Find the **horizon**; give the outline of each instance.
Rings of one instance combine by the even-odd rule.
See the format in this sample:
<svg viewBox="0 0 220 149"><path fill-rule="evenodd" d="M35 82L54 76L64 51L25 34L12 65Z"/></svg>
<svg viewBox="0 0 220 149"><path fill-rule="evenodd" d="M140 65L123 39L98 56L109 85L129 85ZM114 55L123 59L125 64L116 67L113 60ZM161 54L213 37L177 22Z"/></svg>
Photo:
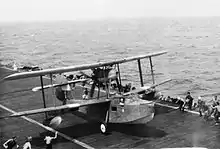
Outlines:
<svg viewBox="0 0 220 149"><path fill-rule="evenodd" d="M220 16L220 9L217 7L220 6L220 1L216 0L209 1L207 0L148 0L63 0L65 1L57 0L49 0L45 1L41 0L1 0L0 11L0 22L41 22L69 20L78 21L84 21L109 19L144 18L155 18L162 17L160 18L193 17L216 17Z"/></svg>
<svg viewBox="0 0 220 149"><path fill-rule="evenodd" d="M71 19L50 20L10 20L4 21L0 20L0 23L3 24L18 23L16 24L31 23L47 23L64 22L94 22L109 21L115 21L132 20L155 19L187 19L197 19L216 18L220 18L220 16L165 16L167 17L161 16L153 16L149 17L150 16L146 17L125 17L121 18L113 17L94 19L75 19L69 20Z"/></svg>

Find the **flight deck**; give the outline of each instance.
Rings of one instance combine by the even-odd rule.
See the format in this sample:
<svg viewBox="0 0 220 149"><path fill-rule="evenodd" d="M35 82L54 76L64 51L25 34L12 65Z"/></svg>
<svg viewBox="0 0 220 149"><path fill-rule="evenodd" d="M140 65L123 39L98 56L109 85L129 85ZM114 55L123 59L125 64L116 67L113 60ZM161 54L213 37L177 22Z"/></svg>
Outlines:
<svg viewBox="0 0 220 149"><path fill-rule="evenodd" d="M59 133L57 139L53 141L53 148L56 149L91 148L140 148L157 149L165 147L190 147L194 146L199 147L206 147L210 149L220 148L220 136L219 132L220 126L215 126L214 120L206 121L198 115L193 113L187 112L182 113L174 107L169 109L168 105L162 106L158 104L156 107L156 113L154 119L145 125L112 124L109 125L110 133L105 135L100 132L98 123L93 123L85 121L85 120L70 113L67 113L62 116L63 121L57 130ZM0 116L4 116L16 112L39 108L43 108L43 102L41 92L31 92L32 87L40 86L40 78L28 78L17 80L4 82L0 84ZM54 131L54 130L42 124L45 118L45 114L38 114L30 116L17 118L0 119L0 142L1 146L6 141L13 136L16 135L20 146L24 144L26 136L33 136L32 148L37 149L45 148L44 138L48 131ZM55 94L51 96L52 90L50 89L45 91L46 103L47 107L54 105ZM12 70L4 68L0 68L0 78L1 78L12 73ZM49 84L49 80L45 79L44 84ZM60 101L56 101L55 105L61 105Z"/></svg>

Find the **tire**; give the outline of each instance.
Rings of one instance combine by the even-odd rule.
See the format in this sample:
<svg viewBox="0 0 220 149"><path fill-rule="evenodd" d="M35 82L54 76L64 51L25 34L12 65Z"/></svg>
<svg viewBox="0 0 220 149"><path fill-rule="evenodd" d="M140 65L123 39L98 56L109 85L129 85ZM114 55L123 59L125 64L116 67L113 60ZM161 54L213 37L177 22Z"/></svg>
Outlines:
<svg viewBox="0 0 220 149"><path fill-rule="evenodd" d="M106 134L107 132L107 125L105 123L101 123L100 125L100 129L103 134Z"/></svg>

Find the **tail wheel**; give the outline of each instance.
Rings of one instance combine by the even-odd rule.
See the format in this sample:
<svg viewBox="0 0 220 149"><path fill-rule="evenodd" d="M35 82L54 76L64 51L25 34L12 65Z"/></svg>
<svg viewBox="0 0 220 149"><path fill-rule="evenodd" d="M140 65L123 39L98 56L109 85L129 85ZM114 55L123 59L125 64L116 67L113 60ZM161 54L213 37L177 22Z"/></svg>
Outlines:
<svg viewBox="0 0 220 149"><path fill-rule="evenodd" d="M101 132L104 134L106 134L107 130L107 124L103 123L101 123L100 128Z"/></svg>

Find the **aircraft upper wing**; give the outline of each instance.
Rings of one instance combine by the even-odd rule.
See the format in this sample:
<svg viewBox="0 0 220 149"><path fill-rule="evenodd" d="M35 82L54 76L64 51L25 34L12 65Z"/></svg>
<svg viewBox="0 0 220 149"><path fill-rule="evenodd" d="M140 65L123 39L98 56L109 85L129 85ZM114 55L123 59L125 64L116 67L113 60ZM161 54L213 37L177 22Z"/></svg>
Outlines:
<svg viewBox="0 0 220 149"><path fill-rule="evenodd" d="M112 65L115 64L119 64L136 60L141 59L157 56L167 53L166 51L159 51L161 52L157 52L146 54L147 55L142 55L131 57L115 60L110 61L106 62L100 62L92 64L79 65L66 67L59 68L55 68L42 70L28 72L16 73L5 77L3 80L12 80L25 78L32 77L42 76L50 74L56 74L61 73L74 71L78 71L95 68Z"/></svg>
<svg viewBox="0 0 220 149"><path fill-rule="evenodd" d="M104 99L106 100L79 100L82 101L78 103L76 102L77 103L68 104L60 106L54 107L42 108L38 109L30 110L19 112L16 113L8 116L1 117L1 118L16 117L24 116L29 115L38 114L46 112L56 111L60 110L71 109L77 109L77 108L90 105L95 104L106 103L111 101L108 99Z"/></svg>

